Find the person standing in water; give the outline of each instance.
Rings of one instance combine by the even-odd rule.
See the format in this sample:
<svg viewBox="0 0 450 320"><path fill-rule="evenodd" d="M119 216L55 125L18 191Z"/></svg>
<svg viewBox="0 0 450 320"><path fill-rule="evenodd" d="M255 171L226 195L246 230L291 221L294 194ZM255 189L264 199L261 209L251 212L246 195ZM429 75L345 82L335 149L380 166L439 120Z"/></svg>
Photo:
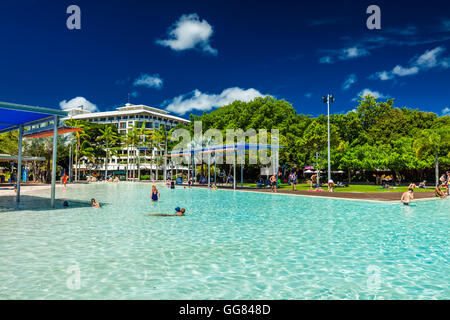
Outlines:
<svg viewBox="0 0 450 320"><path fill-rule="evenodd" d="M272 190L272 192L277 192L276 189L277 185L276 187L276 176L274 173L270 178L270 183Z"/></svg>
<svg viewBox="0 0 450 320"><path fill-rule="evenodd" d="M151 201L158 201L159 199L159 192L155 186L156 185L152 185L151 196Z"/></svg>
<svg viewBox="0 0 450 320"><path fill-rule="evenodd" d="M404 205L409 205L410 203L414 198L413 192L414 192L412 188L409 188L409 190L403 193L402 198L401 196L401 201L403 204Z"/></svg>

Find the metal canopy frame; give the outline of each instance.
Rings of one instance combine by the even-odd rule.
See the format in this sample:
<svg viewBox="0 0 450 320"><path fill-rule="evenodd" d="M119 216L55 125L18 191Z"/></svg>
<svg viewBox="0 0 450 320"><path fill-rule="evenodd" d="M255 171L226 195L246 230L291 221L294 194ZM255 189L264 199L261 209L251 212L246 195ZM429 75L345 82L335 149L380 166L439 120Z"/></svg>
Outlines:
<svg viewBox="0 0 450 320"><path fill-rule="evenodd" d="M191 162L193 162L192 167L192 174L195 175L195 154L208 154L208 187L211 187L211 159L210 155L214 153L214 164L215 168L214 175L214 183L216 183L216 154L220 153L226 156L233 155L233 189L236 189L236 160L237 155L241 155L241 188L243 188L243 171L245 160L243 156L252 150L275 150L274 157L277 169L277 186L278 184L278 165L279 149L284 147L277 144L274 148L271 144L245 143L234 143L236 144L219 145L215 145L207 147L195 148L185 151L180 152L178 151L173 151L163 157L174 157L187 156L189 157L188 172L189 177Z"/></svg>
<svg viewBox="0 0 450 320"><path fill-rule="evenodd" d="M22 142L24 134L24 127L53 120L53 143L51 193L51 206L55 207L56 168L57 148L57 139L59 118L68 116L68 112L62 110L17 104L15 103L0 102L0 118L2 119L0 125L0 133L4 133L10 131L19 130L19 139L18 143L19 147L18 158L17 187L16 202L20 203L20 188L22 176ZM47 131L50 127L46 127Z"/></svg>

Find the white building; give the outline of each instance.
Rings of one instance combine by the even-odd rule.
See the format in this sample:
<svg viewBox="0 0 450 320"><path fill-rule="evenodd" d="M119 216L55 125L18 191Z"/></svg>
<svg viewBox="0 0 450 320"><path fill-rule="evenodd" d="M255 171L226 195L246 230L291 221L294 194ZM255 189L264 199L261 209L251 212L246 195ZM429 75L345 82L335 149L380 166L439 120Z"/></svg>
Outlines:
<svg viewBox="0 0 450 320"><path fill-rule="evenodd" d="M125 106L117 108L117 111L95 112L89 112L81 107L69 110L69 117L62 120L82 120L102 124L112 124L117 127L119 134L124 135L128 133L134 126L141 128L144 122L147 129L152 129L157 130L164 126L168 131L180 123L187 124L191 121L176 116L170 115L167 111L143 105L135 105L128 103ZM157 170L163 170L163 166L155 164L157 159L161 160L164 153L164 145L159 147L157 146L152 150L140 150L125 147L119 151L118 156L112 156L108 162L108 173L114 173L118 174L125 173L128 164L128 177L133 176L137 178L138 153L140 161L141 174L149 174L150 170L154 172ZM95 168L96 171L104 171L105 167L104 163ZM82 170L89 169L84 161L79 168ZM158 172L162 175L162 171Z"/></svg>

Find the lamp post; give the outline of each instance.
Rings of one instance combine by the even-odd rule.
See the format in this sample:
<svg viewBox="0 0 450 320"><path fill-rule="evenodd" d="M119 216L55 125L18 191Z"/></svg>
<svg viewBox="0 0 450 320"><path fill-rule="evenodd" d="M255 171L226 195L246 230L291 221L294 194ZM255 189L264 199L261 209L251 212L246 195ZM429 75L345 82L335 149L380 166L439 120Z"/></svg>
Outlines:
<svg viewBox="0 0 450 320"><path fill-rule="evenodd" d="M330 102L336 101L332 94L328 94L327 96L323 96L322 98L324 103L327 103L327 121L328 141L328 182L331 178L331 170L330 151L330 117L329 110Z"/></svg>

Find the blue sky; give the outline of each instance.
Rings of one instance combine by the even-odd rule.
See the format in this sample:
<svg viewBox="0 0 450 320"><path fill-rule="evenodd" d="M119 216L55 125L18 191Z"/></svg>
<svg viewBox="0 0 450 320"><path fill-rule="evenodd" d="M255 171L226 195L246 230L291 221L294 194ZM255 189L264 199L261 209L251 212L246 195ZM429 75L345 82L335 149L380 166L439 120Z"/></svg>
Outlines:
<svg viewBox="0 0 450 320"><path fill-rule="evenodd" d="M357 94L371 92L381 98L393 97L398 107L405 106L447 115L450 110L450 6L447 1L428 0L420 3L405 1L229 1L21 1L3 0L0 4L0 38L2 45L0 52L0 100L12 102L58 108L68 108L82 103L92 110L110 110L127 102L128 94L132 103L140 103L169 110L173 114L188 117L189 113L199 114L238 99L248 100L256 96L269 94L290 102L299 113L317 115L326 112L321 96L331 92L336 99L332 106L333 112L346 112L355 108ZM368 30L366 8L375 3L381 8L381 30ZM81 10L81 30L69 30L66 25L68 5L77 4Z"/></svg>

